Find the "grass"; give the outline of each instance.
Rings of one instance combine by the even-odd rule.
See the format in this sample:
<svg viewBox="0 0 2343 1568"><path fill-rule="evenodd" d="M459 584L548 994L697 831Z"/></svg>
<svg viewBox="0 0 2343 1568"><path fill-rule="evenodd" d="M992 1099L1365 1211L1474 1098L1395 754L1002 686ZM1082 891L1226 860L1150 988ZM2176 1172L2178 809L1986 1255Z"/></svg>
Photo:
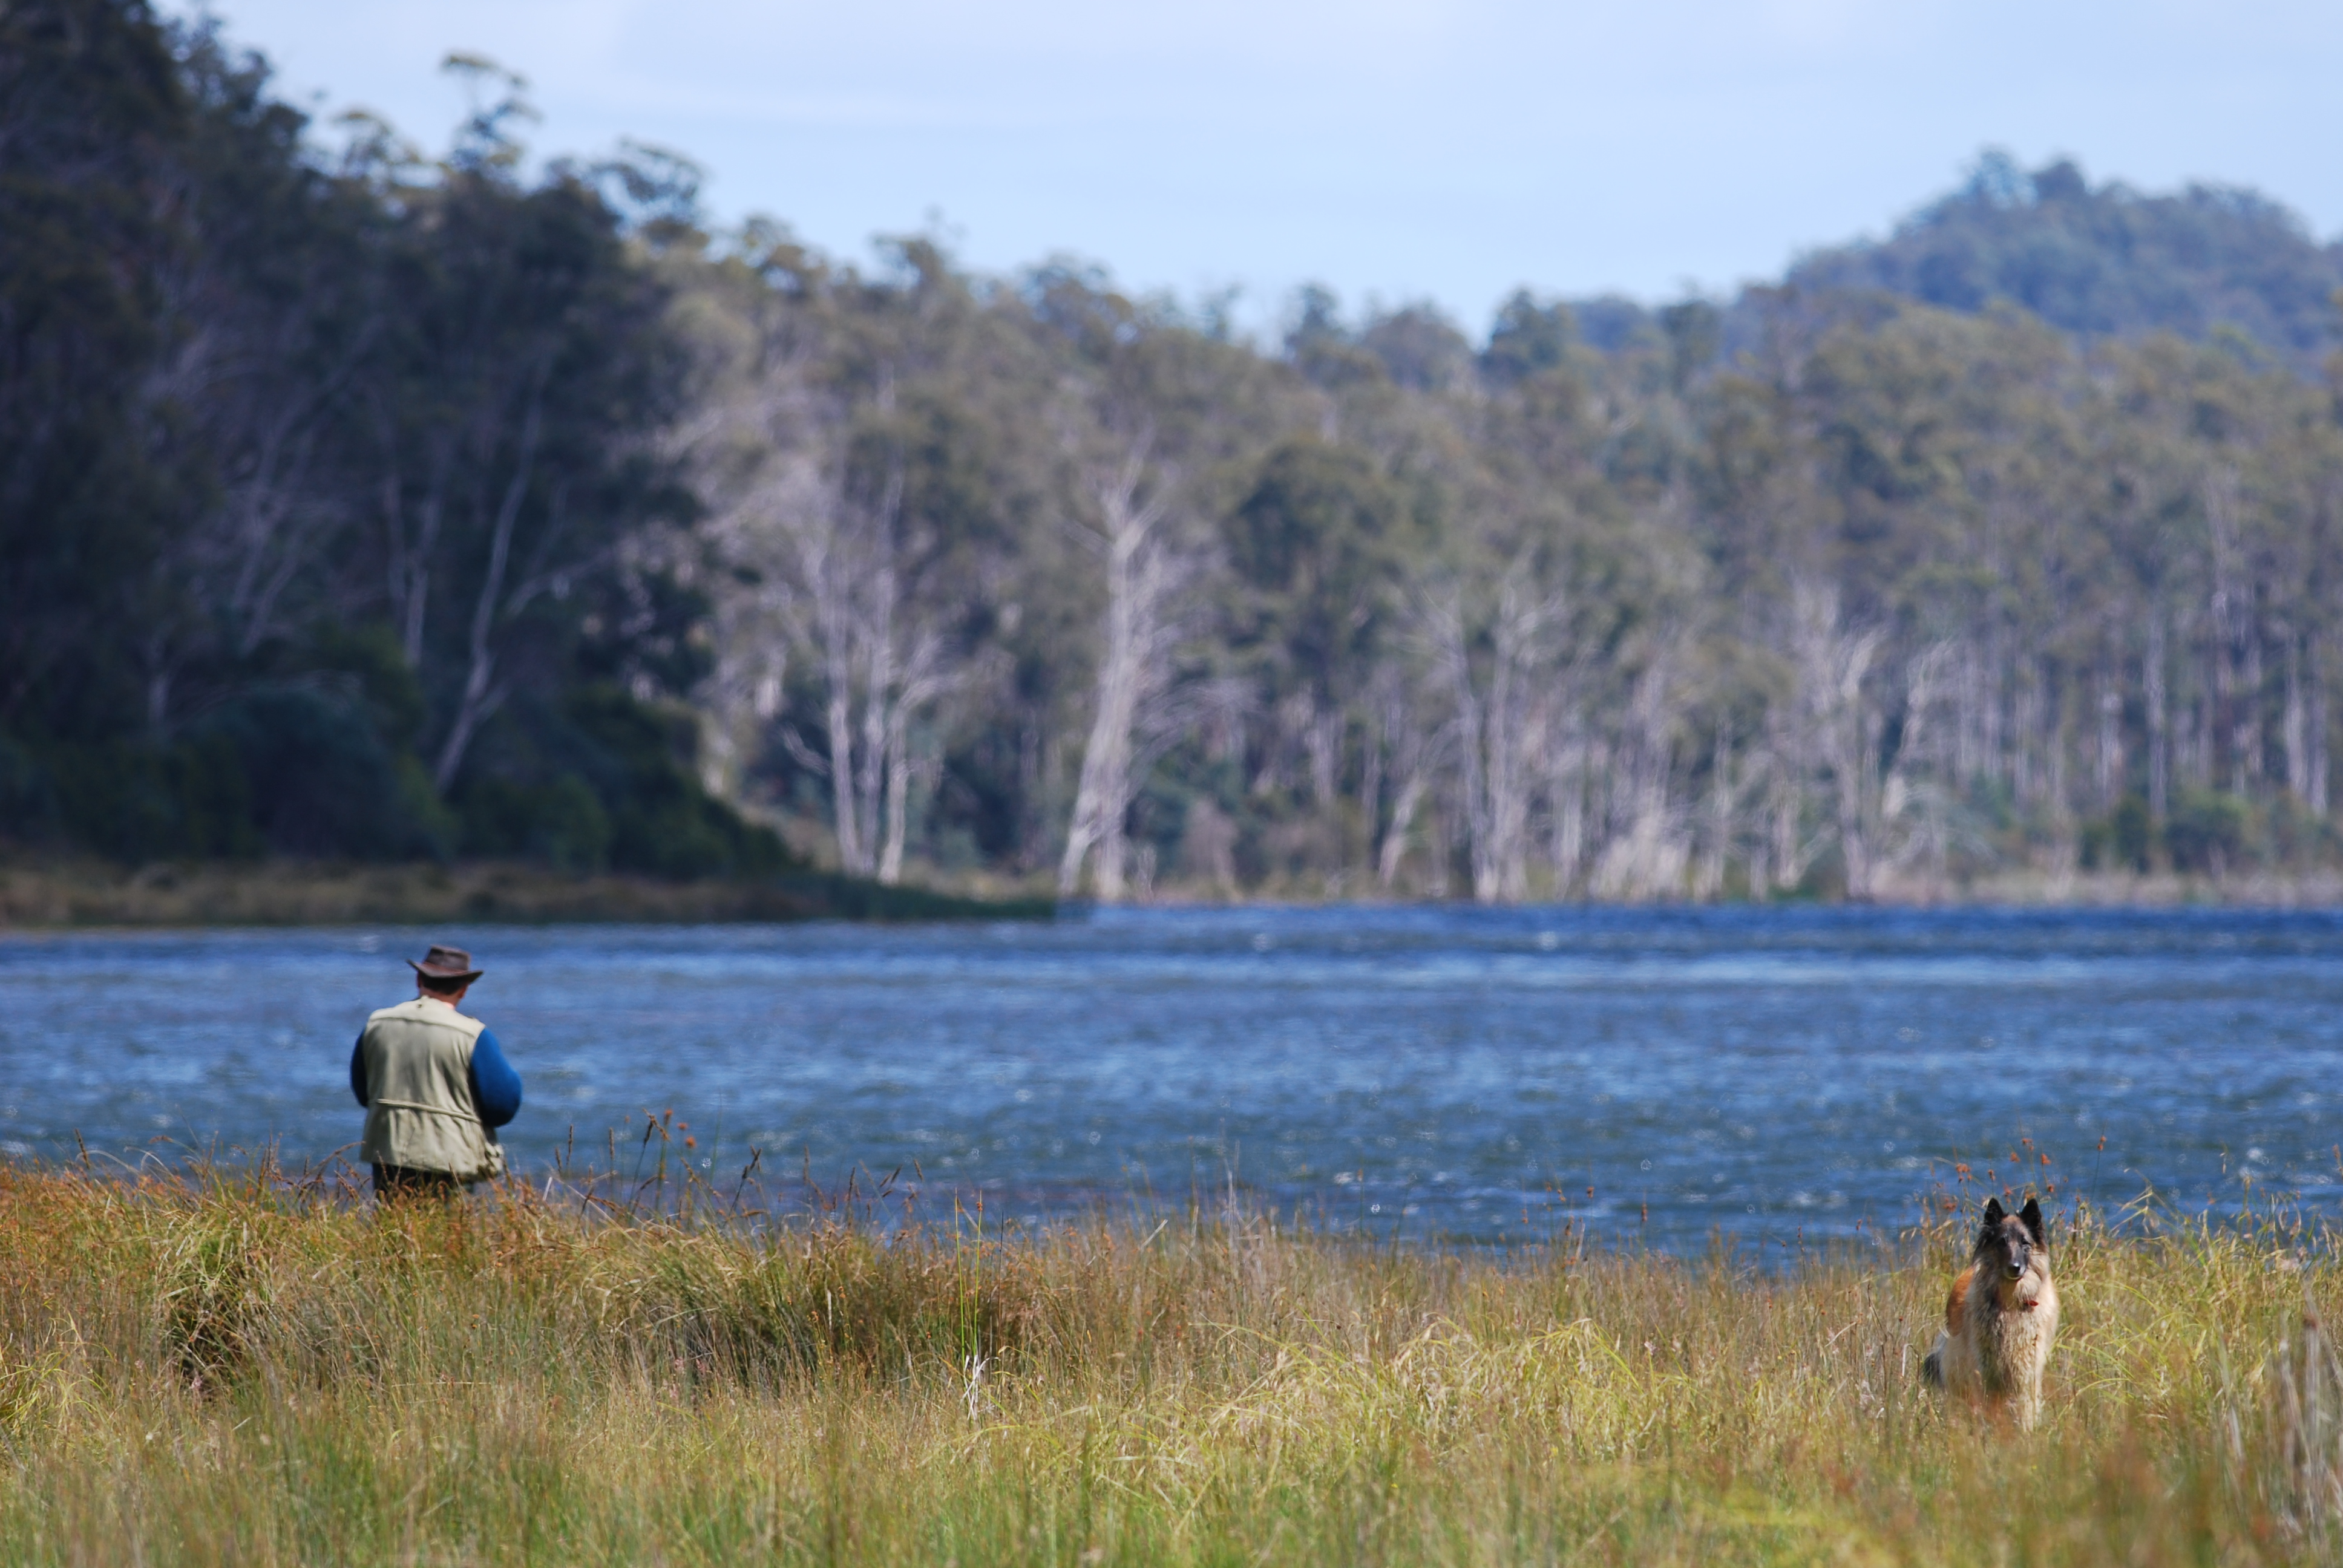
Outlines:
<svg viewBox="0 0 2343 1568"><path fill-rule="evenodd" d="M1878 1248L1767 1274L1741 1264L1550 1249L1506 1257L1364 1247L1245 1218L992 1236L950 1223L887 1235L839 1214L759 1226L704 1191L657 1215L511 1186L465 1205L376 1211L272 1169L113 1181L74 1167L0 1171L0 1560L52 1563L2259 1563L2329 1556L2338 1381L2330 1352L2301 1338L2304 1299L2337 1295L2338 1268L2321 1240L2295 1225L2137 1224L2119 1236L2087 1211L2053 1232L2065 1311L2044 1430L2024 1436L1923 1394L1916 1376L1964 1236L1958 1218Z"/></svg>

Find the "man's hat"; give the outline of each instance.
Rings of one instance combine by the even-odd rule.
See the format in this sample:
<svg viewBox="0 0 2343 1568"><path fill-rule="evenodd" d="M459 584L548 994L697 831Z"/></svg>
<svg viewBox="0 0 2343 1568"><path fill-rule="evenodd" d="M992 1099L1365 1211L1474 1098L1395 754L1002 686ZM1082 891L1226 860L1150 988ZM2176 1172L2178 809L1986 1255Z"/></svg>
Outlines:
<svg viewBox="0 0 2343 1568"><path fill-rule="evenodd" d="M483 971L472 967L471 955L464 950L434 944L422 961L407 960L418 976L429 980L445 983L468 983L479 978Z"/></svg>

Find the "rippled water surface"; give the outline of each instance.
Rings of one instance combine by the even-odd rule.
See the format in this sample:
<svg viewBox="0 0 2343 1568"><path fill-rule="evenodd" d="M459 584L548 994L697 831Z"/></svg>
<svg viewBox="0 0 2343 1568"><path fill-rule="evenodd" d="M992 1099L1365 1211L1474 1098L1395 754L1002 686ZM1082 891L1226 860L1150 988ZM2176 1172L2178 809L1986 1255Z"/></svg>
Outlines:
<svg viewBox="0 0 2343 1568"><path fill-rule="evenodd" d="M360 1116L346 1088L349 1045L367 1010L412 993L401 959L434 938L468 944L489 971L467 1005L493 1026L527 1082L527 1106L505 1141L519 1166L540 1171L571 1135L583 1151L649 1108L689 1120L713 1176L728 1182L755 1146L787 1174L903 1168L931 1206L980 1194L996 1216L1170 1201L1240 1188L1329 1225L1498 1240L1590 1222L1595 1231L1696 1250L1719 1231L1752 1240L1823 1236L1903 1220L1957 1161L2007 1181L2015 1151L2030 1179L2117 1200L2152 1182L2187 1206L2237 1201L2251 1180L2327 1208L2343 1193L2343 918L2329 914L1333 910L1114 912L1058 924L877 929L832 926L83 934L0 939L0 1148L15 1156L158 1151L277 1143L289 1158L321 1157L356 1140Z"/></svg>

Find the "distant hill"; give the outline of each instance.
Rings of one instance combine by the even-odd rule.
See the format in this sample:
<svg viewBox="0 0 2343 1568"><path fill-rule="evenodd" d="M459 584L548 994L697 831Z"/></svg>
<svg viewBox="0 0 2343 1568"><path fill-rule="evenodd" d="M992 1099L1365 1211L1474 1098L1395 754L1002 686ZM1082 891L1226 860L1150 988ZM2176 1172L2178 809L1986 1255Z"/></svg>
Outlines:
<svg viewBox="0 0 2343 1568"><path fill-rule="evenodd" d="M2298 214L2258 193L2239 187L2196 185L2176 195L2144 195L2113 180L2093 187L2074 162L2061 160L2028 174L2002 153L1987 152L1963 187L1918 210L1884 241L1861 240L1805 254L1789 267L1781 282L1806 297L1876 291L1971 314L2001 301L2014 304L2064 330L2090 337L2136 337L2158 329L2201 340L2217 327L2232 327L2303 370L2315 370L2343 340L2343 240L2321 246ZM1602 353L1665 343L1659 311L1614 294L1569 301L1580 339ZM1760 297L1748 293L1725 309L1724 334L1727 349L1751 347L1761 337Z"/></svg>
<svg viewBox="0 0 2343 1568"><path fill-rule="evenodd" d="M2075 163L2060 160L2027 174L2004 154L1987 153L1966 186L1911 216L1889 238L1815 251L1792 266L1785 281L1803 291L1876 289L1956 310L1977 312L1997 299L2013 302L2058 327L2088 336L2131 337L2163 328L2197 338L2226 324L2298 362L2314 362L2337 342L2337 291L2343 288L2343 243L2321 246L2297 214L2255 191L2197 184L2175 195L2144 195L2115 181L2093 186Z"/></svg>

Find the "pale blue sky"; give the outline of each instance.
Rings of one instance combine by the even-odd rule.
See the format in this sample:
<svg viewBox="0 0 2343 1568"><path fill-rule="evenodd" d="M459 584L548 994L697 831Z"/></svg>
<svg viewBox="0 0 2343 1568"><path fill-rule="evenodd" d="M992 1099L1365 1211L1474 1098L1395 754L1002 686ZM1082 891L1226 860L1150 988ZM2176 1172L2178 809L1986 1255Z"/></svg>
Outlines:
<svg viewBox="0 0 2343 1568"><path fill-rule="evenodd" d="M2148 189L2206 178L2256 186L2302 212L2323 239L2343 231L2343 6L2333 0L1647 0L1644 5L1469 0L1190 0L1179 5L1016 0L814 5L794 0L214 0L234 36L270 55L291 96L378 110L427 146L440 146L463 101L435 67L450 48L483 53L527 76L545 118L531 138L540 152L598 152L626 135L687 152L709 168L709 203L722 216L769 212L829 251L860 256L871 235L922 227L938 212L965 261L1001 270L1063 252L1104 263L1125 286L1196 296L1240 285L1259 320L1302 280L1326 281L1352 305L1433 297L1477 331L1514 285L1573 296L1615 290L1650 299L1775 275L1800 249L1871 233L1953 183L1984 145L2005 146L2030 167L2058 153Z"/></svg>

